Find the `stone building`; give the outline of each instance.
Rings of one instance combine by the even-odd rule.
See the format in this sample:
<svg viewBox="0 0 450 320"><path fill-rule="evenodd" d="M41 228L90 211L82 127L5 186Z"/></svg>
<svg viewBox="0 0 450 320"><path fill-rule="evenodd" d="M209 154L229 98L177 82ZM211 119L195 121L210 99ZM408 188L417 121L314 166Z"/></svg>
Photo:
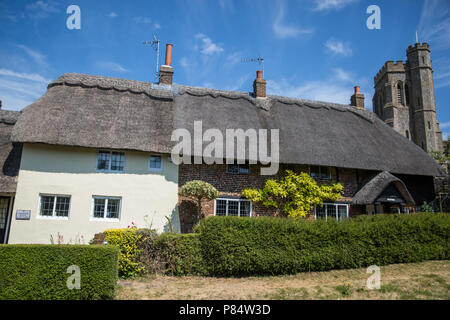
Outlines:
<svg viewBox="0 0 450 320"><path fill-rule="evenodd" d="M430 56L430 46L426 43L417 43L413 46L411 45L406 49L407 58L406 62L401 61L387 61L374 78L375 93L373 99L373 111L386 123L398 132L414 142L427 152L443 150L442 135L437 118L434 90L432 62Z"/></svg>

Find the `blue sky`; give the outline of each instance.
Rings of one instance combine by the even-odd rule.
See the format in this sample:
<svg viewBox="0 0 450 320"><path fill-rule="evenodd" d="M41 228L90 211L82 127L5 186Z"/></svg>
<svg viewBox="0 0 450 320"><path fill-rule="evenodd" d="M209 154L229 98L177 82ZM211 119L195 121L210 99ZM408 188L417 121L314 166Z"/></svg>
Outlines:
<svg viewBox="0 0 450 320"><path fill-rule="evenodd" d="M155 33L162 43L160 62L164 59L165 43L174 43L173 53L174 81L182 84L228 90L251 91L258 64L253 62L242 62L242 59L262 56L265 60L265 75L268 93L348 104L355 85L359 85L366 96L366 105L371 109L373 90L373 78L386 60L406 60L406 47L414 42L417 29L420 41L430 43L434 70L436 100L439 120L444 134L450 132L450 1L446 0L295 0L290 1L256 0L112 1L101 0L91 1L76 0L66 1L42 0L36 1L0 0L0 96L4 109L19 110L36 100L45 92L47 84L67 71L147 81L154 81L156 56L151 47L141 44L145 40L151 40ZM67 6L77 4L81 10L81 30L69 30L66 26ZM374 4L381 8L381 30L370 30L366 27L367 7Z"/></svg>

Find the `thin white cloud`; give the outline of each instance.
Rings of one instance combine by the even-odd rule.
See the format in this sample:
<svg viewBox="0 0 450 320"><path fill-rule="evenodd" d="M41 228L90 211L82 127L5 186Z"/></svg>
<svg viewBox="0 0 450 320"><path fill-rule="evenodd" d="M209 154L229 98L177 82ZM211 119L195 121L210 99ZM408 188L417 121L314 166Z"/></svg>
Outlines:
<svg viewBox="0 0 450 320"><path fill-rule="evenodd" d="M300 98L318 101L322 101L349 105L351 96L353 93L353 86L357 84L361 85L364 88L369 88L369 79L354 79L356 78L352 73L339 68L335 68L329 77L321 80L316 80L306 81L299 83L294 80L284 78L280 80L267 80L267 93L272 94ZM366 93L366 107L370 109L370 98L368 99L370 92Z"/></svg>
<svg viewBox="0 0 450 320"><path fill-rule="evenodd" d="M242 90L244 86L248 85L251 76L249 74L245 74L247 75L240 76L237 80L233 79L233 84L225 87L225 90L235 91Z"/></svg>
<svg viewBox="0 0 450 320"><path fill-rule="evenodd" d="M123 72L128 72L129 70L123 67L119 64L111 61L105 61L97 63L97 66L102 69L109 71L118 72L125 73Z"/></svg>
<svg viewBox="0 0 450 320"><path fill-rule="evenodd" d="M46 90L47 85L51 81L38 74L16 72L8 69L0 69L0 97L3 103L3 105L6 109L19 110L30 104L42 95Z"/></svg>
<svg viewBox="0 0 450 320"><path fill-rule="evenodd" d="M41 76L41 75L33 73L21 73L6 69L1 68L3 69L0 69L0 75L5 76L13 77L22 79L40 82L47 83L51 82L51 80L48 80Z"/></svg>
<svg viewBox="0 0 450 320"><path fill-rule="evenodd" d="M224 49L218 45L213 42L210 38L205 35L201 33L198 34L194 36L201 41L201 50L200 50L203 55L210 56L224 51Z"/></svg>
<svg viewBox="0 0 450 320"><path fill-rule="evenodd" d="M349 44L333 38L329 38L324 44L327 50L332 52L333 54L345 56L351 56L352 54L352 50L349 45Z"/></svg>
<svg viewBox="0 0 450 320"><path fill-rule="evenodd" d="M35 2L28 4L25 8L28 14L31 18L42 19L49 17L52 14L60 13L61 12L59 8L57 3L51 0L46 1L42 0L40 0Z"/></svg>
<svg viewBox="0 0 450 320"><path fill-rule="evenodd" d="M118 14L114 12L111 12L106 16L110 18L114 18L118 17Z"/></svg>
<svg viewBox="0 0 450 320"><path fill-rule="evenodd" d="M158 30L161 29L161 25L159 23L155 23L154 26L154 28Z"/></svg>
<svg viewBox="0 0 450 320"><path fill-rule="evenodd" d="M188 68L189 66L188 59L186 57L182 57L179 62L182 67L184 68Z"/></svg>
<svg viewBox="0 0 450 320"><path fill-rule="evenodd" d="M357 2L359 0L315 0L315 7L312 9L315 11L324 11L336 9L340 9L350 4Z"/></svg>
<svg viewBox="0 0 450 320"><path fill-rule="evenodd" d="M137 17L133 18L133 19L136 23L145 24L150 24L152 23L152 19L148 17L144 17L141 16Z"/></svg>
<svg viewBox="0 0 450 320"><path fill-rule="evenodd" d="M450 122L442 122L444 123L440 123L440 128L443 129L450 128Z"/></svg>
<svg viewBox="0 0 450 320"><path fill-rule="evenodd" d="M304 29L299 27L299 26L290 25L286 25L283 20L284 18L284 8L282 4L279 9L278 14L273 24L273 30L275 34L278 38L295 38L299 36L300 35L306 35L311 34L315 31L311 28L308 28Z"/></svg>
<svg viewBox="0 0 450 320"><path fill-rule="evenodd" d="M450 3L446 0L425 0L423 4L421 15L418 26L419 40L421 42L427 42L433 45L435 49L446 49L450 48Z"/></svg>
<svg viewBox="0 0 450 320"><path fill-rule="evenodd" d="M24 51L29 56L34 60L34 62L41 66L47 67L46 56L35 50L33 50L24 45L16 45L16 46Z"/></svg>

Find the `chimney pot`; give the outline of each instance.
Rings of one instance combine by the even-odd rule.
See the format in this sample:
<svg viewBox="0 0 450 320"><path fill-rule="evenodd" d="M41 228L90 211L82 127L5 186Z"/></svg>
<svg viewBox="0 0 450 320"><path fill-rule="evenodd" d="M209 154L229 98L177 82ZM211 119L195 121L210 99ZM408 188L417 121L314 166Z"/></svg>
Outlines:
<svg viewBox="0 0 450 320"><path fill-rule="evenodd" d="M359 86L355 86L354 89L354 93L351 97L351 106L353 106L360 109L364 109L364 94L360 93L360 88Z"/></svg>
<svg viewBox="0 0 450 320"><path fill-rule="evenodd" d="M166 52L165 61L165 65L170 66L171 66L172 50L173 45L171 44L166 44Z"/></svg>
<svg viewBox="0 0 450 320"><path fill-rule="evenodd" d="M166 44L166 48L165 65L160 66L159 77L159 84L168 85L172 85L173 81L173 67L171 66L172 50L173 45L171 44Z"/></svg>
<svg viewBox="0 0 450 320"><path fill-rule="evenodd" d="M257 70L256 74L257 76L253 83L254 95L255 97L260 98L265 98L266 96L266 81L262 76L262 72L261 70Z"/></svg>
<svg viewBox="0 0 450 320"><path fill-rule="evenodd" d="M262 71L261 70L257 70L256 72L257 76L257 79L262 79Z"/></svg>

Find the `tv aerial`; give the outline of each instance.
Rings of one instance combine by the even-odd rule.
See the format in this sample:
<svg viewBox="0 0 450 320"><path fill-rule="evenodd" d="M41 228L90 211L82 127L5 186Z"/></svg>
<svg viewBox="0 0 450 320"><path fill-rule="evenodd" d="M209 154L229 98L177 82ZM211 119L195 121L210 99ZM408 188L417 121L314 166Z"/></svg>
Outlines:
<svg viewBox="0 0 450 320"><path fill-rule="evenodd" d="M143 41L143 44L146 45L151 45L154 50L156 51L156 66L155 79L158 80L159 76L159 59L160 43L161 41L154 35L152 41Z"/></svg>
<svg viewBox="0 0 450 320"><path fill-rule="evenodd" d="M260 56L259 56L255 58L244 58L240 61L243 62L258 62L258 63L261 68L263 76L264 76L264 58L263 58Z"/></svg>

